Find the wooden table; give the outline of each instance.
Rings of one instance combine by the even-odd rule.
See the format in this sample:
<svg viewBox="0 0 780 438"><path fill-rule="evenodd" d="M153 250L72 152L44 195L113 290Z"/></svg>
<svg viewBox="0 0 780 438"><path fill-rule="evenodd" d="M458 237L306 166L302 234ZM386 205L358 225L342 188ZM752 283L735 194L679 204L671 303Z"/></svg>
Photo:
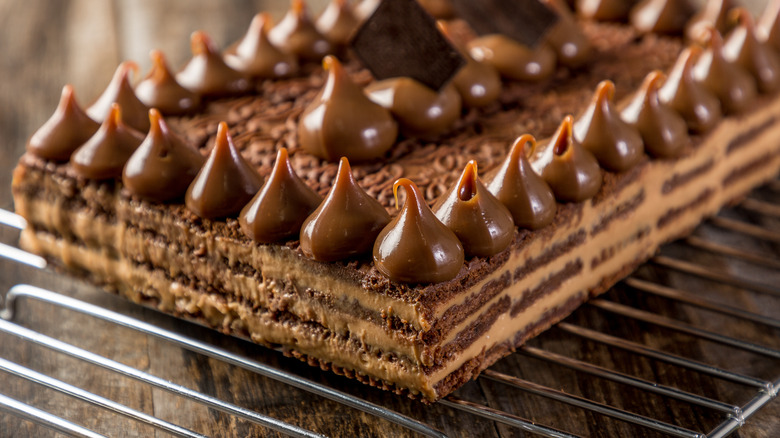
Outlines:
<svg viewBox="0 0 780 438"><path fill-rule="evenodd" d="M188 34L195 29L205 29L223 46L238 37L262 2L167 1L92 1L4 0L0 2L0 133L3 137L0 208L13 208L9 193L11 171L29 135L51 115L64 83L74 84L80 102L87 103L100 93L120 60L135 58L146 72L149 62L144 57L150 48L161 47L176 67L188 58ZM174 382L323 434L334 436L405 436L414 434L392 423L140 334L45 304L23 301L14 322ZM41 271L2 260L0 266L0 293L21 282L36 284L183 333L331 386L425 422L452 436L517 436L519 431L438 405L428 406L377 391L307 366L260 347L232 339L131 304L78 281L50 271ZM13 336L0 333L0 356L143 411L211 436L272 436L276 434L181 398L19 340ZM651 415L695 430L708 431L725 416L596 378L517 353L496 365L493 369L645 415ZM529 344L711 397L743 403L754 395L753 391L573 336L555 328ZM652 432L481 378L457 392L458 397L499 407L517 415L584 436L659 436ZM673 353L685 355L767 378L780 377L780 361L739 352L588 306L569 318L570 323L602 329ZM0 392L110 436L152 436L155 430L0 372ZM738 335L758 344L780 349L779 331L704 312L622 286L607 295L610 299ZM780 299L742 294L718 283L708 283L652 265L641 269L640 276L712 296L769 316L780 314ZM780 402L774 400L734 436L747 437L780 437ZM0 437L48 436L50 430L0 412ZM730 272L748 269L739 264L678 245L669 247L665 252ZM762 282L777 285L780 274L763 270ZM780 257L778 245L759 244L758 249ZM1 242L14 243L15 232L0 231ZM701 233L719 236L723 233L710 226ZM763 224L778 232L778 220ZM277 10L286 6L284 1L270 2Z"/></svg>

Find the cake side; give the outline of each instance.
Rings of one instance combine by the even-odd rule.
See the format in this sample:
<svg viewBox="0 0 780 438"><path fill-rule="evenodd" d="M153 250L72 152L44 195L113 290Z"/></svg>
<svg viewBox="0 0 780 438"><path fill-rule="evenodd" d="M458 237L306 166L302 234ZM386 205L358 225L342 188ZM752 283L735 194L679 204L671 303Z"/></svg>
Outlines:
<svg viewBox="0 0 780 438"><path fill-rule="evenodd" d="M23 246L35 252L52 255L80 269L92 271L99 279L135 300L151 302L168 311L198 319L224 331L245 336L339 368L354 370L389 387L394 385L432 400L449 392L524 341L568 314L568 310L592 294L600 293L656 251L661 243L682 235L723 205L777 174L780 164L780 149L772 139L779 135L780 101L766 98L757 110L748 115L727 119L681 159L646 161L630 173L608 177L616 180L592 201L563 210L553 232L537 232L533 238L519 236L493 269L435 309L428 307L433 324L410 323L401 316L395 324L390 317L419 309L426 301L441 303L422 292L413 303L399 300L385 307L373 302L374 309L386 309L385 314L359 316L347 306L325 308L322 299L306 303L302 298L316 290L350 303L351 289L367 296L382 296L357 280L345 288L343 270L354 270L353 280L369 275L355 264L336 267L305 259L294 247L277 247L288 254L286 279L268 265L269 273L265 275L261 245L251 246L222 229L210 229L193 239L193 227L172 224L169 216L159 215L144 226L164 230L169 239L194 241L208 248L209 265L222 258L229 262L200 271L193 265L189 284L169 273L181 270L176 245L156 254L154 249L139 250L139 246L153 247L142 233L134 237L125 226L141 217L132 201L114 192L116 218L97 226L90 208L57 208L32 196L18 196L17 209L31 219L32 227L23 234ZM233 285L217 280L218 288L205 287L215 280L206 276L227 268ZM317 270L317 277L333 284L308 285L306 272ZM67 238L45 230L82 230L79 236ZM269 303L290 295L297 297L291 306ZM479 307L464 309L460 306L480 296ZM197 261L196 248L183 257ZM462 282L467 275L466 269L453 282ZM249 266L238 266L237 260L248 261ZM265 300L257 298L266 291L271 291ZM494 285L489 293L484 293L486 284ZM40 178L51 178L51 174L41 173ZM36 172L32 167L19 173Z"/></svg>

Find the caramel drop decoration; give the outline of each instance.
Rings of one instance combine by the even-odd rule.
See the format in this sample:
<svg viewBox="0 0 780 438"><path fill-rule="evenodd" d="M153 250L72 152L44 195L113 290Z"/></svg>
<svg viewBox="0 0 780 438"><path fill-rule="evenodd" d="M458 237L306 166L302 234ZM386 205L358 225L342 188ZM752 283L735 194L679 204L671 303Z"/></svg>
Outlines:
<svg viewBox="0 0 780 438"><path fill-rule="evenodd" d="M515 229L511 213L485 186L478 178L476 161L471 160L467 164L460 178L455 185L436 202L432 209L437 218L454 232L462 243L466 256L489 257L506 249L514 238Z"/></svg>
<svg viewBox="0 0 780 438"><path fill-rule="evenodd" d="M511 213L516 226L533 230L541 228L551 223L554 219L557 208L555 197L550 187L532 168L526 155L527 147L530 143L531 149L536 149L536 141L533 136L526 134L518 138L512 146L508 155L501 166L486 176L486 185L489 191L508 208Z"/></svg>
<svg viewBox="0 0 780 438"><path fill-rule="evenodd" d="M332 187L325 199L313 213L306 219L301 228L300 245L302 252L308 257L325 262L340 260L370 252L379 233L390 221L390 216L382 205L363 190L354 179L347 158L342 158Z"/></svg>
<svg viewBox="0 0 780 438"><path fill-rule="evenodd" d="M717 96L725 114L736 114L745 111L754 101L757 94L756 83L750 74L737 64L727 61L722 55L723 41L721 36L716 29L709 27L707 31L707 47L697 61L693 71L695 79L700 82L708 89Z"/></svg>
<svg viewBox="0 0 780 438"><path fill-rule="evenodd" d="M765 9L758 22L756 31L759 36L761 41L773 48L776 51L780 51L780 0L769 0Z"/></svg>
<svg viewBox="0 0 780 438"><path fill-rule="evenodd" d="M665 78L662 72L654 71L647 75L639 90L631 97L627 101L621 112L621 116L625 122L635 127L642 137L646 151L655 158L672 158L680 156L690 144L687 125L684 119L667 105L661 102L658 95L658 91Z"/></svg>
<svg viewBox="0 0 780 438"><path fill-rule="evenodd" d="M366 87L365 92L372 101L389 110L400 124L401 132L410 137L435 138L450 131L454 123L460 118L462 101L460 95L452 84L447 84L438 92L409 77L387 79L375 82Z"/></svg>
<svg viewBox="0 0 780 438"><path fill-rule="evenodd" d="M202 166L204 159L195 148L187 144L170 130L158 110L152 108L149 112L151 127L145 139L132 155L124 167L122 178L124 186L133 194L143 199L160 202L164 202L179 199L184 195L187 188Z"/></svg>
<svg viewBox="0 0 780 438"><path fill-rule="evenodd" d="M721 33L721 35L725 35L730 29L730 23L728 18L728 14L731 9L738 6L736 1L732 0L708 0L702 9L690 19L686 27L685 34L687 38L693 41L697 41L708 27L713 27Z"/></svg>
<svg viewBox="0 0 780 438"><path fill-rule="evenodd" d="M398 125L388 110L378 105L365 96L360 88L352 82L337 59L331 56L326 56L323 61L323 65L328 75L325 85L301 115L298 126L299 142L302 148L311 154L333 162L342 156L356 162L380 158L394 145L398 135Z"/></svg>
<svg viewBox="0 0 780 438"><path fill-rule="evenodd" d="M191 45L192 57L176 76L177 82L187 89L204 96L223 96L240 94L250 89L250 82L245 75L233 69L226 64L211 38L204 31L197 31L192 33L190 41Z"/></svg>
<svg viewBox="0 0 780 438"><path fill-rule="evenodd" d="M579 15L588 19L602 21L624 21L629 16L629 11L636 0L577 0L577 11Z"/></svg>
<svg viewBox="0 0 780 438"><path fill-rule="evenodd" d="M148 115L149 108L136 96L130 81L130 72L139 70L137 64L131 61L125 61L119 65L111 81L103 93L91 106L86 109L86 113L94 120L101 122L107 118L110 111L112 103L117 102L122 109L123 119L126 124L144 133L148 131L150 127Z"/></svg>
<svg viewBox="0 0 780 438"><path fill-rule="evenodd" d="M151 108L156 108L166 115L180 115L190 113L198 109L202 100L199 95L185 88L178 83L169 68L162 52L154 49L150 54L152 61L152 68L144 79L136 85L135 92L139 99L147 106Z"/></svg>
<svg viewBox="0 0 780 438"><path fill-rule="evenodd" d="M59 103L54 113L29 139L26 146L27 151L36 156L44 159L63 162L69 159L73 151L89 139L99 128L100 124L91 119L81 108L76 101L72 85L64 85Z"/></svg>
<svg viewBox="0 0 780 438"><path fill-rule="evenodd" d="M298 72L299 68L298 60L293 54L284 52L272 44L269 39L268 34L271 24L271 18L267 12L255 15L244 37L227 50L224 57L226 64L235 70L254 78L268 79L288 77Z"/></svg>
<svg viewBox="0 0 780 438"><path fill-rule="evenodd" d="M596 158L576 141L572 132L573 116L566 116L555 134L543 145L539 145L531 151L531 164L534 169L550 186L557 200L561 201L580 202L593 197L600 189L602 182L602 175Z"/></svg>
<svg viewBox="0 0 780 438"><path fill-rule="evenodd" d="M629 20L633 27L639 32L643 34L654 33L680 35L684 32L688 20L693 16L695 9L689 0L643 0L631 9Z"/></svg>
<svg viewBox="0 0 780 438"><path fill-rule="evenodd" d="M207 160L187 190L185 196L185 204L194 213L202 218L211 219L225 217L239 212L258 191L263 183L262 179L253 167L243 159L233 142L225 122L219 124L214 146Z"/></svg>
<svg viewBox="0 0 780 438"><path fill-rule="evenodd" d="M559 63L567 67L576 68L583 66L591 57L593 50L593 46L583 32L568 6L560 0L542 0L557 12L559 18L557 22L548 32L546 40L555 51Z"/></svg>
<svg viewBox="0 0 780 438"><path fill-rule="evenodd" d="M332 45L325 36L318 31L308 15L305 4L303 0L291 0L291 9L275 27L269 31L269 39L275 46L304 60L313 61L319 61L326 55L333 52Z"/></svg>
<svg viewBox="0 0 780 438"><path fill-rule="evenodd" d="M440 30L459 51L467 63L458 71L452 80L452 82L460 95L464 106L474 108L483 107L497 101L502 89L502 84L500 76L497 70L491 65L487 63L477 61L465 50L458 46L451 33L448 23L443 21L438 21L437 24Z"/></svg>
<svg viewBox="0 0 780 438"><path fill-rule="evenodd" d="M273 243L298 236L303 223L322 201L322 197L312 190L295 172L290 162L287 148L282 148L278 151L276 161L270 175L262 188L242 210L239 216L239 223L244 233L253 240L262 243Z"/></svg>
<svg viewBox="0 0 780 438"><path fill-rule="evenodd" d="M668 105L685 119L689 130L699 134L707 133L721 120L721 106L717 97L700 83L696 81L693 75L693 70L695 63L702 53L702 48L698 46L690 46L682 51L675 64L670 71L666 80L658 93L661 101Z"/></svg>
<svg viewBox="0 0 780 438"><path fill-rule="evenodd" d="M120 177L125 163L144 140L144 134L124 124L121 118L121 111L119 105L114 103L108 117L97 132L71 155L70 162L71 166L76 173L85 178L99 180Z"/></svg>
<svg viewBox="0 0 780 438"><path fill-rule="evenodd" d="M506 36L498 34L492 34L475 38L468 43L468 53L475 60L492 66L503 76L512 80L529 81L538 81L548 78L554 73L556 65L556 54L549 45L543 43L534 48L528 47Z"/></svg>
<svg viewBox="0 0 780 438"><path fill-rule="evenodd" d="M641 136L637 130L623 121L613 103L615 88L614 84L607 80L599 84L590 104L574 124L574 135L584 148L591 152L605 169L616 172L626 171L634 166L642 159L644 147Z"/></svg>
<svg viewBox="0 0 780 438"><path fill-rule="evenodd" d="M360 21L348 4L347 0L331 0L327 7L323 11L318 18L315 25L319 32L325 36L333 45L345 47L348 44L352 35L360 24Z"/></svg>
<svg viewBox="0 0 780 438"><path fill-rule="evenodd" d="M733 11L733 17L739 20L739 24L727 37L723 47L723 54L726 59L739 65L749 72L757 82L759 91L763 93L770 93L780 89L780 56L766 44L759 41L757 37L754 22L749 12L742 8L738 8Z"/></svg>
<svg viewBox="0 0 780 438"><path fill-rule="evenodd" d="M405 189L406 200L400 212L378 235L373 250L373 260L378 271L393 281L408 283L437 283L451 280L457 276L463 266L465 257L463 247L455 234L436 217L426 203L422 194L415 184L410 179L402 178L395 182L393 188L397 204L399 187Z"/></svg>

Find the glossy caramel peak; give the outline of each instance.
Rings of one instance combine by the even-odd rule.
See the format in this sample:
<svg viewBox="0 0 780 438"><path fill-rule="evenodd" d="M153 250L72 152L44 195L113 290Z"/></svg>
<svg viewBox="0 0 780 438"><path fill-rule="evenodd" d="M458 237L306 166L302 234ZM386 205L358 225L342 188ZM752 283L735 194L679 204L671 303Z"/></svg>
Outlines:
<svg viewBox="0 0 780 438"><path fill-rule="evenodd" d="M727 114L737 114L746 110L754 103L757 93L756 82L748 72L738 65L725 59L722 52L723 41L719 32L713 28L707 28L707 42L706 49L699 58L694 68L694 78L717 96L720 101L723 112Z"/></svg>
<svg viewBox="0 0 780 438"><path fill-rule="evenodd" d="M686 25L695 12L695 7L691 4L689 0L643 0L630 10L629 21L638 32L645 34L649 33L672 34L674 35L681 34L685 31Z"/></svg>
<svg viewBox="0 0 780 438"><path fill-rule="evenodd" d="M101 122L107 118L113 103L118 103L122 109L123 119L126 124L140 131L145 133L149 130L150 126L148 115L149 108L137 97L130 81L130 72L139 70L137 64L131 61L126 61L120 64L108 86L98 99L90 106L86 109L86 113L94 120Z"/></svg>
<svg viewBox="0 0 780 438"><path fill-rule="evenodd" d="M176 76L177 81L184 87L191 91L204 96L222 96L240 94L250 89L250 82L246 76L230 67L226 64L211 38L204 31L195 31L191 37L191 50L193 56Z"/></svg>
<svg viewBox="0 0 780 438"><path fill-rule="evenodd" d="M220 122L218 129L214 146L206 162L188 188L185 195L185 205L194 213L200 217L209 219L225 217L239 212L258 191L263 183L262 179L253 167L243 159L233 143L226 122Z"/></svg>
<svg viewBox="0 0 780 438"><path fill-rule="evenodd" d="M44 159L56 161L68 161L73 151L89 139L99 128L100 124L91 119L81 108L76 101L72 85L64 85L58 106L51 117L34 133L28 141L26 147L27 151L36 156Z"/></svg>
<svg viewBox="0 0 780 438"><path fill-rule="evenodd" d="M460 118L462 101L458 92L451 83L446 85L438 92L411 78L404 77L376 81L365 88L365 92L372 101L389 110L400 124L402 132L406 135L412 137L435 138L449 131L455 122Z"/></svg>
<svg viewBox="0 0 780 438"><path fill-rule="evenodd" d="M583 32L568 6L559 0L542 0L555 10L559 18L557 22L548 32L546 39L555 52L559 63L567 67L575 68L580 67L587 63L591 56L593 51L593 46Z"/></svg>
<svg viewBox="0 0 780 438"><path fill-rule="evenodd" d="M577 0L576 6L578 14L589 19L603 21L622 21L628 18L629 12L636 0Z"/></svg>
<svg viewBox="0 0 780 438"><path fill-rule="evenodd" d="M273 243L298 236L304 221L321 203L322 197L311 189L295 172L289 159L287 148L280 148L272 171L262 188L242 210L239 216L239 223L244 233L253 240L262 243Z"/></svg>
<svg viewBox="0 0 780 438"><path fill-rule="evenodd" d="M306 219L301 228L300 245L302 251L306 256L319 261L327 262L339 260L368 253L372 250L377 235L390 222L390 216L382 205L362 189L354 179L347 158L342 158L332 187L324 200L314 212Z"/></svg>
<svg viewBox="0 0 780 438"><path fill-rule="evenodd" d="M255 15L245 35L225 52L224 57L226 64L235 70L254 78L270 79L287 77L296 73L299 69L298 59L292 54L284 52L272 44L269 39L268 34L271 24L270 14L265 13Z"/></svg>
<svg viewBox="0 0 780 438"><path fill-rule="evenodd" d="M388 110L378 105L365 96L360 88L351 81L340 62L335 57L326 56L322 62L328 76L324 86L302 114L298 124L298 136L301 147L310 154L331 161L344 157L354 161L362 161L380 158L394 145L398 135L398 125Z"/></svg>
<svg viewBox="0 0 780 438"><path fill-rule="evenodd" d="M687 38L693 41L698 41L708 27L713 27L721 33L721 35L725 35L730 29L731 25L728 14L731 9L738 6L736 1L732 0L707 0L704 7L690 19L686 27L685 33Z"/></svg>
<svg viewBox="0 0 780 438"><path fill-rule="evenodd" d="M352 35L355 31L360 23L360 21L346 0L331 0L316 21L315 25L319 32L325 36L334 46L346 46L349 42Z"/></svg>
<svg viewBox="0 0 780 438"><path fill-rule="evenodd" d="M202 100L198 94L185 88L178 83L169 68L162 52L154 49L150 54L152 65L151 69L145 78L135 86L135 92L138 98L147 106L151 108L156 108L166 115L180 115L190 113L198 109Z"/></svg>
<svg viewBox="0 0 780 438"><path fill-rule="evenodd" d="M776 51L780 51L780 0L769 0L764 11L757 24L757 33L760 40L776 50Z"/></svg>
<svg viewBox="0 0 780 438"><path fill-rule="evenodd" d="M125 163L144 140L144 134L127 125L122 121L120 108L118 104L114 103L108 116L97 132L71 155L70 162L71 166L76 173L84 178L99 180L120 177Z"/></svg>
<svg viewBox="0 0 780 438"><path fill-rule="evenodd" d="M634 166L642 159L644 147L641 136L637 130L623 121L613 102L614 98L615 87L613 83L607 80L599 84L590 104L576 121L573 128L575 137L585 149L591 152L605 169L616 172L626 171Z"/></svg>
<svg viewBox="0 0 780 438"><path fill-rule="evenodd" d="M749 12L742 8L738 8L733 11L734 18L738 19L739 25L727 36L723 49L723 54L726 59L739 65L749 72L755 78L759 90L763 93L770 93L780 89L780 56L766 44L758 40L753 19Z"/></svg>
<svg viewBox="0 0 780 438"><path fill-rule="evenodd" d="M181 198L203 164L204 159L195 148L187 144L170 130L158 110L152 108L149 112L151 127L145 139L132 155L124 167L122 178L124 186L133 194L143 199L160 202L164 202Z"/></svg>
<svg viewBox="0 0 780 438"><path fill-rule="evenodd" d="M664 74L658 70L647 75L641 87L627 101L621 112L621 116L624 121L637 129L642 137L645 149L651 156L658 158L672 158L680 156L690 144L690 139L686 123L682 116L665 104L660 101L658 94L660 88L665 78Z"/></svg>
<svg viewBox="0 0 780 438"><path fill-rule="evenodd" d="M463 247L455 234L436 217L426 203L422 194L415 184L410 179L402 178L394 183L393 188L397 203L399 187L405 189L406 200L400 212L378 235L373 250L373 260L378 271L393 281L407 283L436 283L451 280L457 276L463 265L465 257Z"/></svg>
<svg viewBox="0 0 780 438"><path fill-rule="evenodd" d="M437 218L454 232L460 241L467 256L489 257L506 249L513 240L515 229L511 213L485 186L478 177L476 161L471 160L466 166L460 178L450 190L439 198L432 209Z"/></svg>
<svg viewBox="0 0 780 438"><path fill-rule="evenodd" d="M551 223L555 216L557 206L554 195L550 187L533 169L528 160L526 151L529 144L532 150L536 148L536 141L533 136L526 134L516 139L502 165L486 176L486 186L491 193L509 209L516 226L533 230L541 228Z"/></svg>
<svg viewBox="0 0 780 438"><path fill-rule="evenodd" d="M464 106L473 108L486 106L496 101L501 93L502 87L501 77L496 68L485 62L475 60L454 38L448 22L438 20L437 25L440 30L459 51L466 63L455 75L452 82L460 95Z"/></svg>
<svg viewBox="0 0 780 438"><path fill-rule="evenodd" d="M720 120L722 115L720 102L716 96L694 78L693 73L693 68L703 49L697 46L692 46L683 50L668 75L666 80L658 93L661 101L668 105L682 116L685 120L689 130L701 134L710 131Z"/></svg>
<svg viewBox="0 0 780 438"><path fill-rule="evenodd" d="M489 65L496 69L501 75L509 79L525 81L538 81L548 78L554 73L556 65L556 55L552 48L544 42L535 48L528 47L504 35L496 34L491 34L475 38L468 43L468 51L471 57L475 60Z"/></svg>
<svg viewBox="0 0 780 438"><path fill-rule="evenodd" d="M269 39L276 46L287 52L295 55L304 60L313 61L319 61L326 55L333 52L333 47L326 37L318 31L308 14L303 0L291 0L291 8L281 21L269 31Z"/></svg>
<svg viewBox="0 0 780 438"><path fill-rule="evenodd" d="M539 145L531 151L531 164L534 169L545 180L552 190L557 200L561 201L580 202L593 197L600 189L602 182L601 170L595 157L576 140L573 134L573 120L572 116L566 116L554 135L547 141Z"/></svg>

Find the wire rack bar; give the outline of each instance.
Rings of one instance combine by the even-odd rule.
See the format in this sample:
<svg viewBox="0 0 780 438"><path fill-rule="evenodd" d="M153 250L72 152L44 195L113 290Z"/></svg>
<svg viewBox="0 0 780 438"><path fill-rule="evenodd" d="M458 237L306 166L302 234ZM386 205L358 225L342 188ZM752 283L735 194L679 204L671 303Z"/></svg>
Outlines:
<svg viewBox="0 0 780 438"><path fill-rule="evenodd" d="M739 208L766 216L777 218L780 218L780 206L772 203L752 198L748 198L739 203Z"/></svg>
<svg viewBox="0 0 780 438"><path fill-rule="evenodd" d="M156 428L177 436L197 438L205 438L205 436L155 417L133 409L113 401L37 372L0 357L0 370L62 393L135 420L149 424Z"/></svg>
<svg viewBox="0 0 780 438"><path fill-rule="evenodd" d="M630 341L599 332L583 327L560 321L556 327L573 334L594 341L666 362L726 380L764 390L771 390L772 386L771 382L720 368L690 359L655 349Z"/></svg>
<svg viewBox="0 0 780 438"><path fill-rule="evenodd" d="M505 424L541 436L553 438L578 438L578 436L547 427L535 424L518 416L475 403L451 395L437 402L442 405Z"/></svg>
<svg viewBox="0 0 780 438"><path fill-rule="evenodd" d="M0 256L34 268L43 269L47 267L47 262L44 258L2 243L0 243Z"/></svg>
<svg viewBox="0 0 780 438"><path fill-rule="evenodd" d="M134 368L103 357L64 342L54 339L0 318L0 331L20 338L26 341L72 357L167 391L173 394L194 400L210 407L291 436L310 438L323 436L301 428L255 412L173 383L164 380Z"/></svg>
<svg viewBox="0 0 780 438"><path fill-rule="evenodd" d="M780 290L771 287L758 284L737 278L726 273L713 271L706 266L673 258L668 256L656 256L651 259L651 262L670 269L714 281L734 286L740 288L767 295L780 296Z"/></svg>
<svg viewBox="0 0 780 438"><path fill-rule="evenodd" d="M688 438L704 438L704 434L678 426L626 411L581 397L573 395L535 383L489 369L482 371L484 377L525 391L534 394L545 397L564 403L586 409L597 413L645 427L674 436Z"/></svg>
<svg viewBox="0 0 780 438"><path fill-rule="evenodd" d="M4 225L19 230L25 229L27 223L25 219L21 216L17 214L10 211L4 209L0 209L0 225Z"/></svg>
<svg viewBox="0 0 780 438"><path fill-rule="evenodd" d="M772 348L752 343L739 339L696 327L670 318L602 299L589 300L589 305L617 314L657 325L708 340L758 354L764 355L776 359L780 359L780 351Z"/></svg>
<svg viewBox="0 0 780 438"><path fill-rule="evenodd" d="M720 216L716 216L710 219L710 223L723 229L751 236L761 240L768 241L776 243L780 243L780 232L778 232L764 228L760 226L733 219Z"/></svg>
<svg viewBox="0 0 780 438"><path fill-rule="evenodd" d="M761 391L742 408L743 416L729 418L724 422L714 428L707 436L711 438L722 438L727 436L745 424L745 422L764 406L775 398L780 384L780 380L776 380L772 385L771 391Z"/></svg>
<svg viewBox="0 0 780 438"><path fill-rule="evenodd" d="M599 377L665 396L676 399L731 415L740 416L741 412L740 407L664 385L642 379L589 363L530 346L523 346L519 351L531 357L540 359Z"/></svg>
<svg viewBox="0 0 780 438"><path fill-rule="evenodd" d="M702 250L721 255L737 258L755 265L763 266L772 269L780 270L780 260L768 254L759 254L738 249L706 240L696 236L691 236L685 239L685 243L692 247Z"/></svg>
<svg viewBox="0 0 780 438"><path fill-rule="evenodd" d="M332 400L387 420L425 435L435 437L445 437L441 432L423 423L365 400L308 380L210 345L100 307L46 290L28 285L18 285L10 289L6 297L6 308L0 315L4 319L12 319L14 307L19 298L33 299L80 313L146 334L175 344L190 351L214 358L262 375L292 386Z"/></svg>
<svg viewBox="0 0 780 438"><path fill-rule="evenodd" d="M94 432L88 429L39 409L33 407L1 394L0 395L0 410L15 415L19 417L72 437L89 438L105 438L105 436Z"/></svg>
<svg viewBox="0 0 780 438"><path fill-rule="evenodd" d="M771 327L780 329L780 320L751 312L742 309L713 302L691 293L678 289L665 286L655 283L637 278L632 276L624 280L623 283L637 290L699 307L705 309L738 318L766 325Z"/></svg>

